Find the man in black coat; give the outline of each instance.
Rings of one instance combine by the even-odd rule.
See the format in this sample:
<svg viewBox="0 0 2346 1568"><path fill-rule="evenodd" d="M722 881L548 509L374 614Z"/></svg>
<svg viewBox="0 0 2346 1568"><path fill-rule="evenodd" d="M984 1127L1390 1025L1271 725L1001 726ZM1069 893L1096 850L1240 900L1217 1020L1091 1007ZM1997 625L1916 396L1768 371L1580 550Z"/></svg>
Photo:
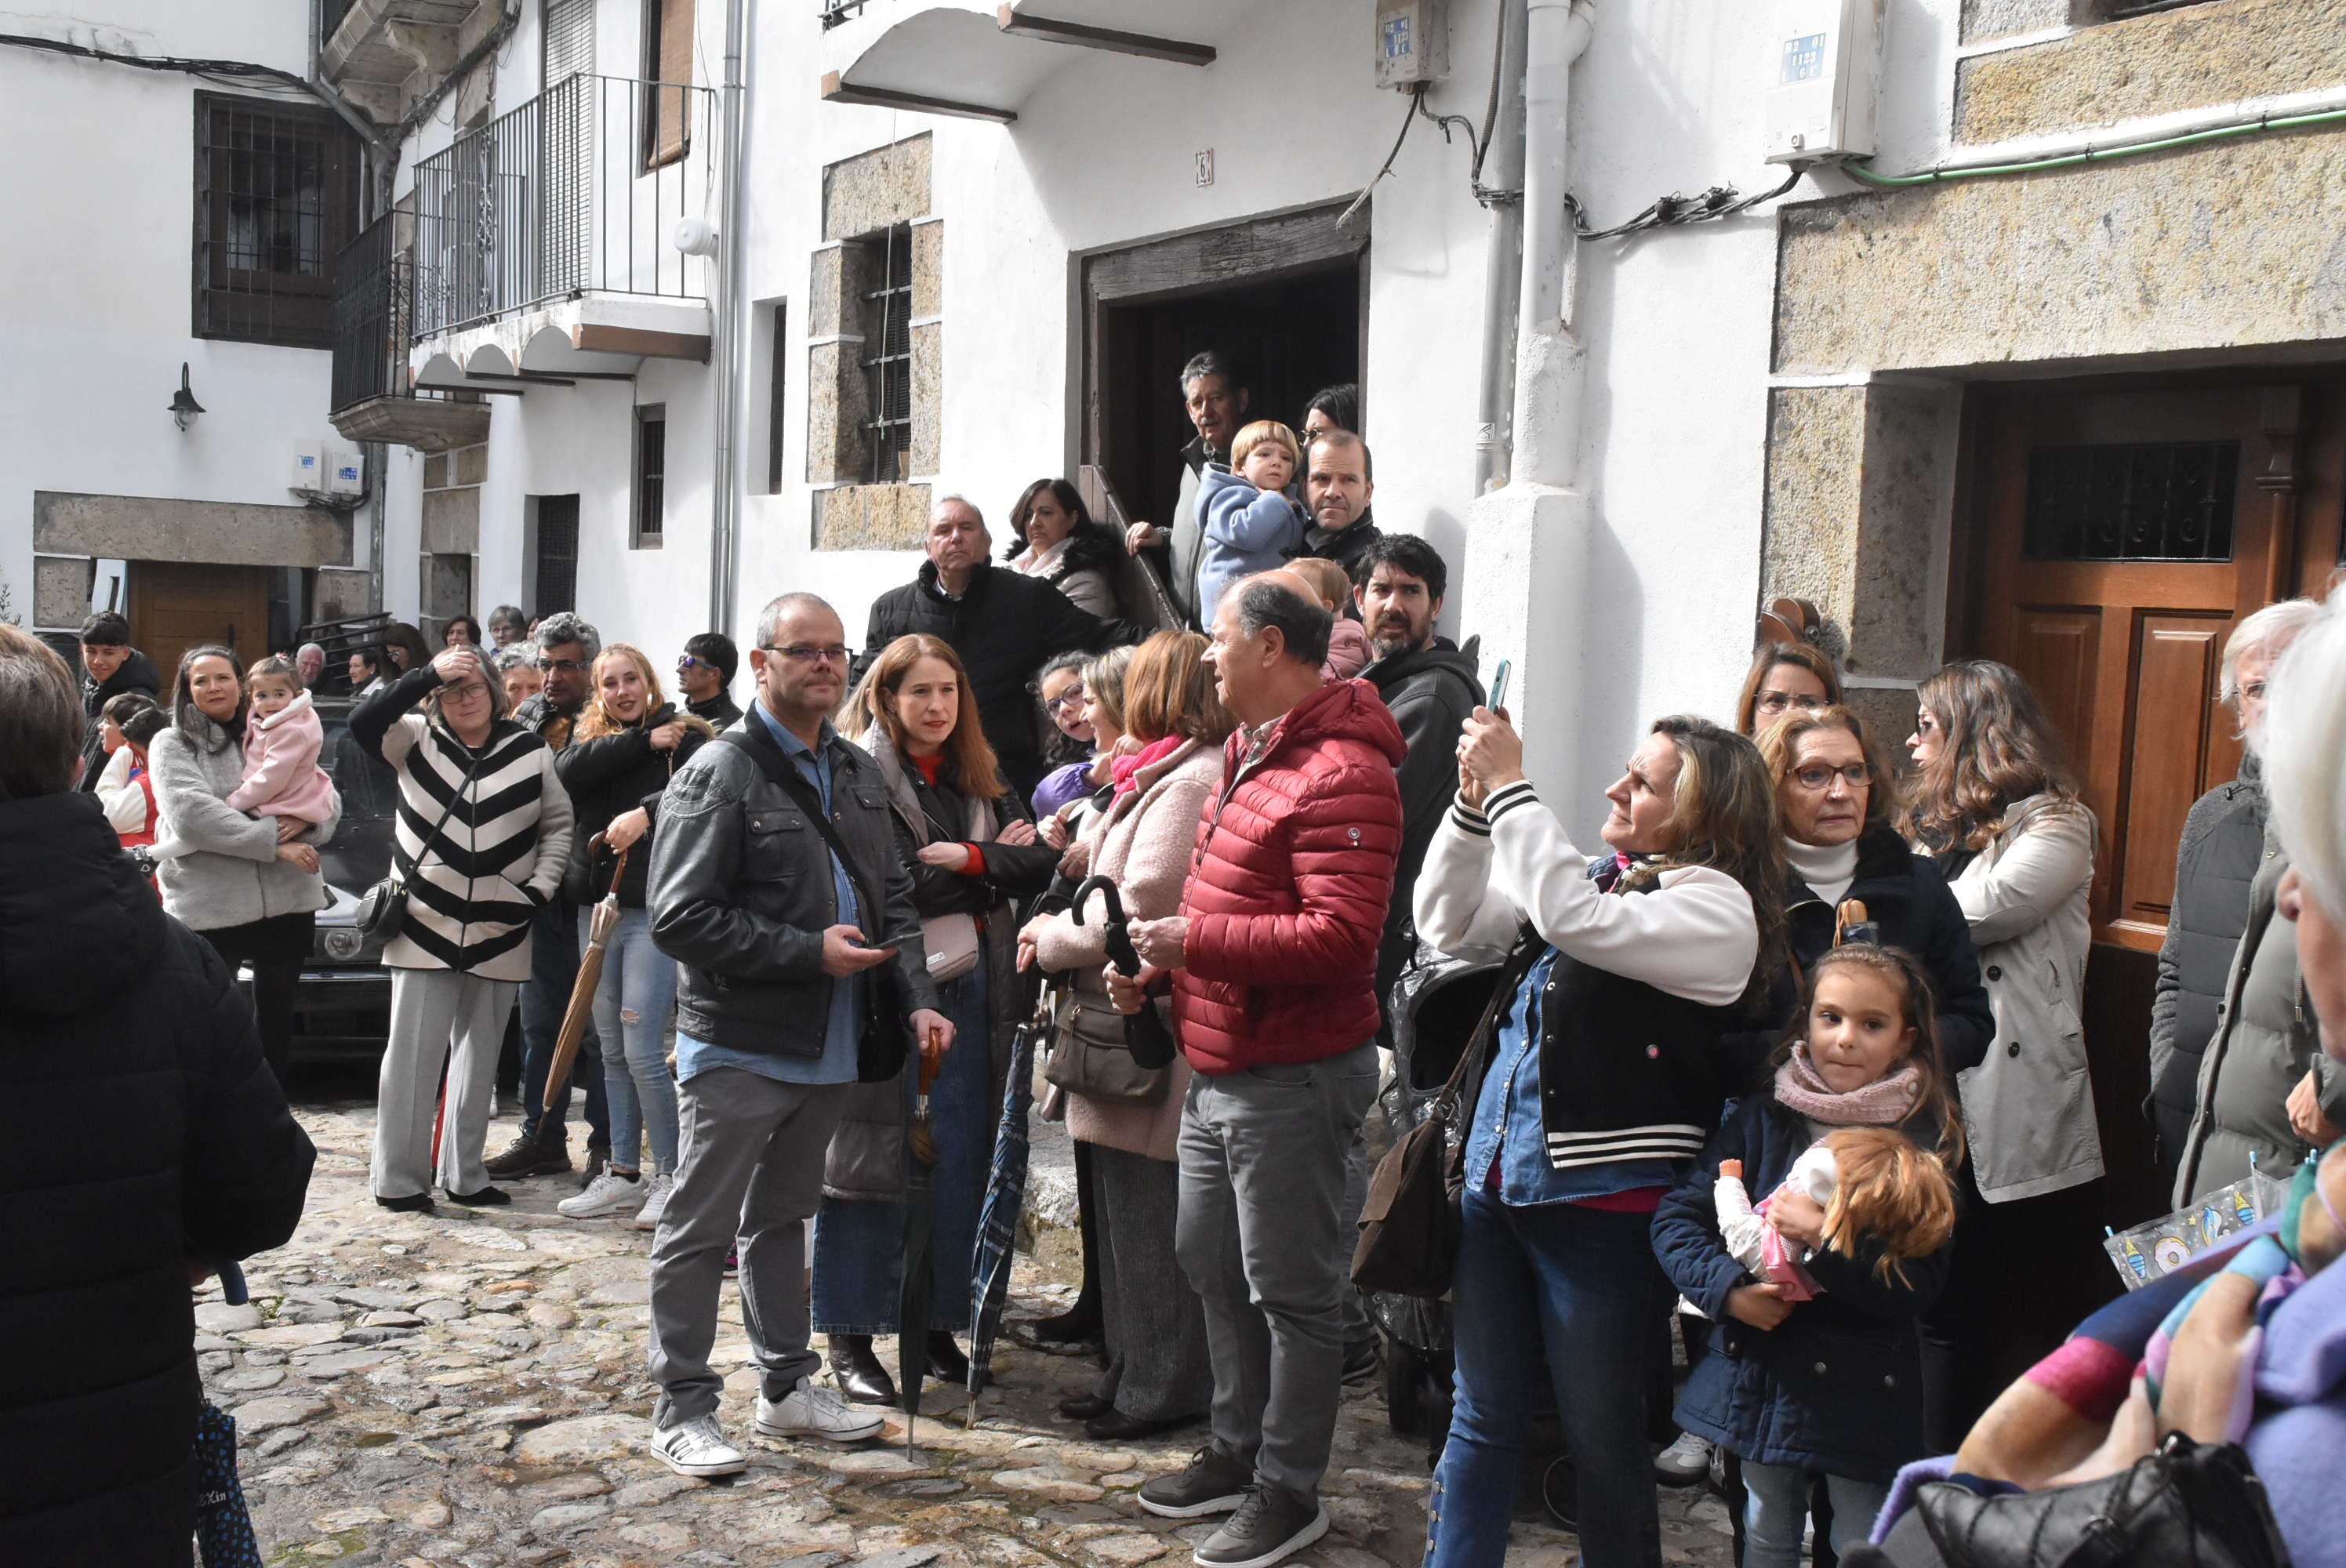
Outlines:
<svg viewBox="0 0 2346 1568"><path fill-rule="evenodd" d="M189 1563L198 1482L192 1452L200 1402L190 1287L223 1261L280 1247L298 1225L314 1156L263 1058L250 1010L211 946L164 913L91 797L75 789L83 716L70 672L50 649L0 624L0 1095L14 1112L18 1142L0 1180L12 1227L0 1257L0 1339L15 1348L0 1372L0 1563L102 1563L113 1568ZM88 1139L102 1127L107 1153L93 1162Z"/></svg>
<svg viewBox="0 0 2346 1568"><path fill-rule="evenodd" d="M1333 429L1312 442L1306 457L1304 489L1309 518L1300 555L1332 560L1341 566L1356 585L1362 583L1368 555L1382 535L1370 515L1373 487L1373 459L1364 440L1352 432Z"/></svg>
<svg viewBox="0 0 2346 1568"><path fill-rule="evenodd" d="M1388 1001L1392 986L1416 944L1411 915L1414 884L1432 839L1456 794L1456 748L1463 724L1484 697L1474 650L1464 650L1433 630L1446 595L1446 565L1433 546L1415 535L1398 534L1372 540L1356 576L1355 603L1371 639L1373 658L1359 677L1373 683L1402 730L1408 751L1396 771L1404 819L1402 849L1379 957L1377 982L1381 1002Z"/></svg>
<svg viewBox="0 0 2346 1568"><path fill-rule="evenodd" d="M147 654L130 646L131 631L125 616L107 610L88 616L79 635L85 678L81 681L80 702L84 716L84 733L79 749L84 765L79 789L93 791L107 760L100 733L100 716L107 700L124 692L137 692L161 702L161 677Z"/></svg>
<svg viewBox="0 0 2346 1568"><path fill-rule="evenodd" d="M907 634L931 634L951 646L967 670L985 738L1022 800L1029 796L1045 770L1038 708L1028 688L1041 665L1060 652L1097 650L1116 643L1138 640L1143 632L1122 622L1101 620L1076 606L1056 587L990 563L990 536L977 507L959 495L946 495L934 501L924 546L927 558L913 582L880 596L871 609L865 650L855 665L858 680L890 643Z"/></svg>

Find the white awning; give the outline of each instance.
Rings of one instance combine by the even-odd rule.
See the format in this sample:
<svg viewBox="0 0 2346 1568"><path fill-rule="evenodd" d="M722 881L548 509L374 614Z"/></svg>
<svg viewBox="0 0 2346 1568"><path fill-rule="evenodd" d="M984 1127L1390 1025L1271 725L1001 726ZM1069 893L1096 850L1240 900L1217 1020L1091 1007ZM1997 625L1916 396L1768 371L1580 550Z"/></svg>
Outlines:
<svg viewBox="0 0 2346 1568"><path fill-rule="evenodd" d="M1021 0L996 5L979 0L867 0L861 11L823 34L821 95L829 102L882 107L1011 123L1032 93L1048 77L1080 57L1071 50L1096 50L1164 61L1173 66L1203 67L1216 58L1216 41L1248 12L1244 0L1188 0L1175 8L1144 0ZM1168 18L1176 19L1178 36L1168 36Z"/></svg>

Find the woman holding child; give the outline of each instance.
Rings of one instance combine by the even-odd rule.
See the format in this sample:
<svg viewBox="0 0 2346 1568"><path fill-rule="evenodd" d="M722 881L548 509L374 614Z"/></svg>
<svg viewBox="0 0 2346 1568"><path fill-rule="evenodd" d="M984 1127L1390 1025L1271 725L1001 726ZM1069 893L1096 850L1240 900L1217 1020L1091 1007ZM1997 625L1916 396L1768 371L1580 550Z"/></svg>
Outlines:
<svg viewBox="0 0 2346 1568"><path fill-rule="evenodd" d="M298 813L288 814L247 793L249 750L261 750L265 728L231 649L209 645L190 648L179 661L170 700L171 726L155 736L148 753L162 845L158 881L166 910L210 942L232 972L241 962L252 965L254 1013L265 1055L281 1084L290 1061L295 984L313 939L313 916L329 900L319 869L318 848L332 838L342 808L331 786L302 797ZM254 687L270 687L307 700L288 661L272 657L255 667Z"/></svg>
<svg viewBox="0 0 2346 1568"><path fill-rule="evenodd" d="M1497 1043L1482 1078L1464 1155L1464 1226L1455 1275L1456 1407L1430 1501L1427 1562L1435 1568L1496 1568L1504 1555L1522 1438L1536 1400L1522 1369L1544 1354L1579 1479L1577 1522L1584 1562L1596 1568L1659 1563L1655 1471L1648 1456L1646 1363L1619 1348L1643 1343L1666 1308L1667 1287L1648 1236L1655 1209L1688 1172L1729 1096L1747 1088L1759 1066L1729 1039L1765 1001L1782 961L1781 863L1770 783L1752 743L1698 718L1659 719L1609 790L1604 856L1589 861L1524 776L1521 741L1505 718L1478 708L1464 726L1458 801L1433 839L1416 888L1414 914L1421 935L1446 954L1504 961Z"/></svg>

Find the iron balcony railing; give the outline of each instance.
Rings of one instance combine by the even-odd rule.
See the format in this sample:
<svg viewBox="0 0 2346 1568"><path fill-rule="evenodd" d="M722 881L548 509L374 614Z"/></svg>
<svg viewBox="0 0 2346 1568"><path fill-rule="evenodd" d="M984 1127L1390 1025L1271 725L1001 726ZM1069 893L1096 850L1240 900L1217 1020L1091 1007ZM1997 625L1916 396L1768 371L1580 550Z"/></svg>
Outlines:
<svg viewBox="0 0 2346 1568"><path fill-rule="evenodd" d="M334 309L332 377L332 410L337 412L376 396L412 395L407 363L410 283L407 253L393 249L397 215L388 214L373 222L339 253L335 262L336 294Z"/></svg>
<svg viewBox="0 0 2346 1568"><path fill-rule="evenodd" d="M821 25L826 30L837 26L861 14L867 0L820 0Z"/></svg>
<svg viewBox="0 0 2346 1568"><path fill-rule="evenodd" d="M557 300L592 292L687 298L705 296L704 263L670 244L676 221L699 211L709 184L710 89L579 73L417 164L413 185L414 234L412 332L419 341Z"/></svg>

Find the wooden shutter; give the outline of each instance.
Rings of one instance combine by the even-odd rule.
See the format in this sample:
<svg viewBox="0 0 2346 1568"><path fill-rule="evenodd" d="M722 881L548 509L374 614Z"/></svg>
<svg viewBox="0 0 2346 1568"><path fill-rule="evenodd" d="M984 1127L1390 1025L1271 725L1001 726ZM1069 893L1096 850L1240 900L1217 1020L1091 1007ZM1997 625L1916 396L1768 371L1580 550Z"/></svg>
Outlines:
<svg viewBox="0 0 2346 1568"><path fill-rule="evenodd" d="M651 89L651 133L648 162L655 168L681 158L689 148L689 87L694 76L694 0L646 0L648 28L647 68L657 86Z"/></svg>

